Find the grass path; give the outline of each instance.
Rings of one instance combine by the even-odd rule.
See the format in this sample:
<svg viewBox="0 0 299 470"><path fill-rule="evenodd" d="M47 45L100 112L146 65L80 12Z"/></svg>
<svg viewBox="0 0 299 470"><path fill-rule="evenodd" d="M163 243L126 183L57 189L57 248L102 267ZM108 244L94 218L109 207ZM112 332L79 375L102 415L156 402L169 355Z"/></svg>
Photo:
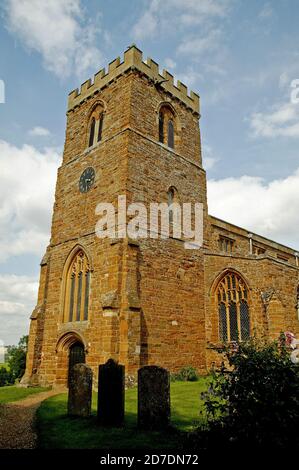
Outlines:
<svg viewBox="0 0 299 470"><path fill-rule="evenodd" d="M0 405L2 404L9 403L21 400L26 398L29 396L50 390L50 388L40 387L29 388L14 386L6 386L4 387L0 387Z"/></svg>
<svg viewBox="0 0 299 470"><path fill-rule="evenodd" d="M16 387L5 387L6 390L1 390L2 394L0 397L0 449L31 449L36 447L37 443L37 436L35 426L35 417L36 411L42 401L56 394L58 391L49 390L43 391L31 389L19 389ZM26 396L28 397L15 402L16 396ZM9 403L9 396L14 401Z"/></svg>

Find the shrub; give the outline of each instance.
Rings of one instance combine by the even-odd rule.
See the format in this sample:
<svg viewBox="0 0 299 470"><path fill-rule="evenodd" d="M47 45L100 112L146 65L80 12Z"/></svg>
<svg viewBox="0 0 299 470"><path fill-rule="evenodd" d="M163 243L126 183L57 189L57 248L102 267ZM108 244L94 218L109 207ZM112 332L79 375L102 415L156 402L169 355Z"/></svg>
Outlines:
<svg viewBox="0 0 299 470"><path fill-rule="evenodd" d="M177 374L173 374L173 379L171 380L186 381L193 381L191 382L197 381L199 377L196 369L191 366L185 366L187 367L183 367Z"/></svg>
<svg viewBox="0 0 299 470"><path fill-rule="evenodd" d="M279 342L265 343L252 340L247 343L239 343L235 349L228 348L224 351L228 362L228 369L223 364L219 372L214 372L210 388L205 397L205 405L208 417L208 423L212 432L221 432L230 443L249 444L261 447L274 446L284 448L298 444L299 400L299 366L292 363L290 359L290 352L283 338Z"/></svg>

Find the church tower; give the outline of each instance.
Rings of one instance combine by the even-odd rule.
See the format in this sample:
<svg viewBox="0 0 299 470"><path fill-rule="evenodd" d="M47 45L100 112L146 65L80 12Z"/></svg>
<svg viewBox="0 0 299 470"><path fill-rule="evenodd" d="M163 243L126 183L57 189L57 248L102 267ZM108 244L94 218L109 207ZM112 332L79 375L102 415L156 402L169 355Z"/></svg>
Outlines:
<svg viewBox="0 0 299 470"><path fill-rule="evenodd" d="M99 219L96 209L99 203L111 203L115 207L116 219L119 215L119 196L125 197L127 205L140 202L148 209L151 203L202 203L204 227L207 216L206 179L202 165L199 126L199 97L194 93L188 94L186 86L179 82L175 85L173 76L166 71L160 74L158 65L150 58L144 63L140 49L132 45L125 53L123 62L118 58L109 64L108 71L102 70L69 95L65 144L62 164L58 171L50 244L42 261L37 305L32 314L26 372L23 383L67 386L69 370L76 362L85 362L92 367L96 376L98 365L112 358L125 365L127 376L135 375L139 367L149 364L159 365L175 371L186 365L192 365L201 371L205 371L205 334L203 248L186 249L183 238L172 235L168 238L153 236L137 239L126 237L100 238L96 236L96 225Z"/></svg>

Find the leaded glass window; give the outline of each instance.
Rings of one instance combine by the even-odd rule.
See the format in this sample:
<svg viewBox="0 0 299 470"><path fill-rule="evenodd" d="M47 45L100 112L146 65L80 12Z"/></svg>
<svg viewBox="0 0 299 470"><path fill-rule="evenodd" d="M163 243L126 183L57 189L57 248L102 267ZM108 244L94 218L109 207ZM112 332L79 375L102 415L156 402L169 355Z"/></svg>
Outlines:
<svg viewBox="0 0 299 470"><path fill-rule="evenodd" d="M242 278L235 273L228 273L221 280L216 290L216 297L218 305L219 325L219 339L225 342L236 341L244 341L250 339L250 319L248 301L248 290L246 285Z"/></svg>
<svg viewBox="0 0 299 470"><path fill-rule="evenodd" d="M90 269L87 257L83 251L79 250L71 261L66 275L64 305L64 320L70 322L88 320L88 310L90 279Z"/></svg>

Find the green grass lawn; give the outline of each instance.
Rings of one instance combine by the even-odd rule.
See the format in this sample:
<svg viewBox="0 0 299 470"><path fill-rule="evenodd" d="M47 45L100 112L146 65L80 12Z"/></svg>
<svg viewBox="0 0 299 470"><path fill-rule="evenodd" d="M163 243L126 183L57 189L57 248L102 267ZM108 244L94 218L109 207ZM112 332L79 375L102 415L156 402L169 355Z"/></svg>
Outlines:
<svg viewBox="0 0 299 470"><path fill-rule="evenodd" d="M24 388L13 386L6 386L4 387L0 387L0 404L17 401L28 397L29 395L39 393L50 389L47 388L43 388L39 387L33 388Z"/></svg>
<svg viewBox="0 0 299 470"><path fill-rule="evenodd" d="M109 449L113 448L134 449L142 449L177 448L181 440L181 433L190 430L193 426L201 423L204 418L199 414L203 408L200 393L207 389L207 378L201 378L196 382L171 382L171 417L172 429L166 432L142 432L137 429L137 388L126 390L126 405L125 424L124 428L105 428L98 425L96 419L96 394L93 394L92 417L88 419L67 417L67 394L62 394L49 398L41 404L37 414L39 435L39 447L44 448L94 448Z"/></svg>

